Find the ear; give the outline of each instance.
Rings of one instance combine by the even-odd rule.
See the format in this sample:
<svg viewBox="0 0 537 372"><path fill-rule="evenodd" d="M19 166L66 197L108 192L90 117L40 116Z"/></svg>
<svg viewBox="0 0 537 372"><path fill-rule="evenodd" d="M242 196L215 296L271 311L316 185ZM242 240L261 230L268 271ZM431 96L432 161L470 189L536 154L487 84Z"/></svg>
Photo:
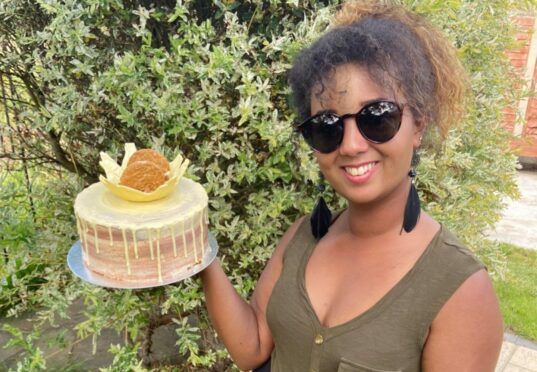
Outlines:
<svg viewBox="0 0 537 372"><path fill-rule="evenodd" d="M416 119L414 123L413 143L413 147L416 149L421 146L423 136L425 132L427 126L425 122L421 119Z"/></svg>

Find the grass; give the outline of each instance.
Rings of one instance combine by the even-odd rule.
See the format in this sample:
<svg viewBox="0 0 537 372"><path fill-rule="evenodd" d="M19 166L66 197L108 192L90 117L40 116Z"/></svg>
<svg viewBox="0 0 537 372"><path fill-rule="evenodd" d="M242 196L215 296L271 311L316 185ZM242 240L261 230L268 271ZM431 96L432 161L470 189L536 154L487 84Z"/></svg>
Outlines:
<svg viewBox="0 0 537 372"><path fill-rule="evenodd" d="M533 341L537 341L537 250L524 249L508 243L499 243L500 254L505 257L505 266L502 271L502 275L493 275L493 283L498 296L503 317L504 325L507 329L520 336ZM485 263L490 267L486 259L484 259Z"/></svg>

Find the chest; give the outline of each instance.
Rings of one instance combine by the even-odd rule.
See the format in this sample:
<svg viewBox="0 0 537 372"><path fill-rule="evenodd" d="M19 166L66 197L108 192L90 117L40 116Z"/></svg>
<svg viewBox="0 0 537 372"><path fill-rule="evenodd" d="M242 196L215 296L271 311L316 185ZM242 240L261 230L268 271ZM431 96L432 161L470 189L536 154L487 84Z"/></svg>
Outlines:
<svg viewBox="0 0 537 372"><path fill-rule="evenodd" d="M356 263L348 257L308 253L297 249L297 253L287 257L280 279L276 284L267 308L267 318L275 344L273 356L273 371L300 371L304 370L327 371L355 371L355 365L368 366L387 371L419 371L421 350L418 346L422 334L420 326L413 323L414 312L405 311L415 306L414 296L406 290L413 280L409 280L396 291L384 297L380 305L376 304L374 297L382 297L392 282L397 282L397 278L388 279L380 273L387 271L397 272L399 263L394 261L373 263Z"/></svg>
<svg viewBox="0 0 537 372"><path fill-rule="evenodd" d="M304 277L306 293L312 307L320 323L326 327L333 327L344 323L362 314L379 302L399 283L415 264L423 250L414 248L408 246L380 247L374 251L370 249L361 251L355 247L338 244L319 244L306 262Z"/></svg>

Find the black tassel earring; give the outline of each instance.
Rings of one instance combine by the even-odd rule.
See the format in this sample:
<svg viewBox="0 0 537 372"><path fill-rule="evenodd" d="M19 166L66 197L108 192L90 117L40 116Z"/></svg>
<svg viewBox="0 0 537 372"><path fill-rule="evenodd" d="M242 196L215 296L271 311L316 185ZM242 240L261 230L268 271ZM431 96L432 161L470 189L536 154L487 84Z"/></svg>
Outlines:
<svg viewBox="0 0 537 372"><path fill-rule="evenodd" d="M420 215L420 203L419 196L416 189L414 184L414 180L416 175L414 168L412 168L408 174L412 178L410 190L405 208L404 213L403 225L400 233L402 233L403 229L408 233L413 230L417 223Z"/></svg>
<svg viewBox="0 0 537 372"><path fill-rule="evenodd" d="M405 208L405 213L403 219L403 226L400 233L402 234L404 229L408 233L412 231L418 222L420 215L421 210L420 205L420 198L416 189L414 185L414 179L416 176L416 172L413 167L408 174L412 180L410 187L410 192L408 193L408 197Z"/></svg>
<svg viewBox="0 0 537 372"><path fill-rule="evenodd" d="M320 195L319 199L311 215L310 222L313 236L318 240L322 238L327 232L330 225L332 219L332 215L330 210L327 205L322 195L325 189L324 182L324 178L321 173L318 188Z"/></svg>

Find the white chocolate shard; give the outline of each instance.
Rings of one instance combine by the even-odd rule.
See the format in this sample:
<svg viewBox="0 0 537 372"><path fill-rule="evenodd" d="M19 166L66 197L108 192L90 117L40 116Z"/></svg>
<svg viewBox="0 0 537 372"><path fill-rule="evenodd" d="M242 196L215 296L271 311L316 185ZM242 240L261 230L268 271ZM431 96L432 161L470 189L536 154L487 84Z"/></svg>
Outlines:
<svg viewBox="0 0 537 372"><path fill-rule="evenodd" d="M130 158L137 150L137 149L134 143L125 143L125 153L121 166L122 173L124 171L127 166L128 162Z"/></svg>
<svg viewBox="0 0 537 372"><path fill-rule="evenodd" d="M100 160L99 164L104 170L107 178L110 182L115 183L119 183L120 178L122 173L122 169L119 166L108 154L104 152L100 152L101 162Z"/></svg>
<svg viewBox="0 0 537 372"><path fill-rule="evenodd" d="M107 154L101 151L101 160L99 164L105 171L106 177L100 175L99 180L114 194L124 200L138 202L147 202L157 200L165 197L172 193L178 183L185 172L190 162L179 154L176 157L170 164L170 170L168 173L168 179L164 183L154 190L150 192L145 192L123 185L119 184L122 175L127 166L129 160L137 150L134 143L125 143L125 153L121 167Z"/></svg>

